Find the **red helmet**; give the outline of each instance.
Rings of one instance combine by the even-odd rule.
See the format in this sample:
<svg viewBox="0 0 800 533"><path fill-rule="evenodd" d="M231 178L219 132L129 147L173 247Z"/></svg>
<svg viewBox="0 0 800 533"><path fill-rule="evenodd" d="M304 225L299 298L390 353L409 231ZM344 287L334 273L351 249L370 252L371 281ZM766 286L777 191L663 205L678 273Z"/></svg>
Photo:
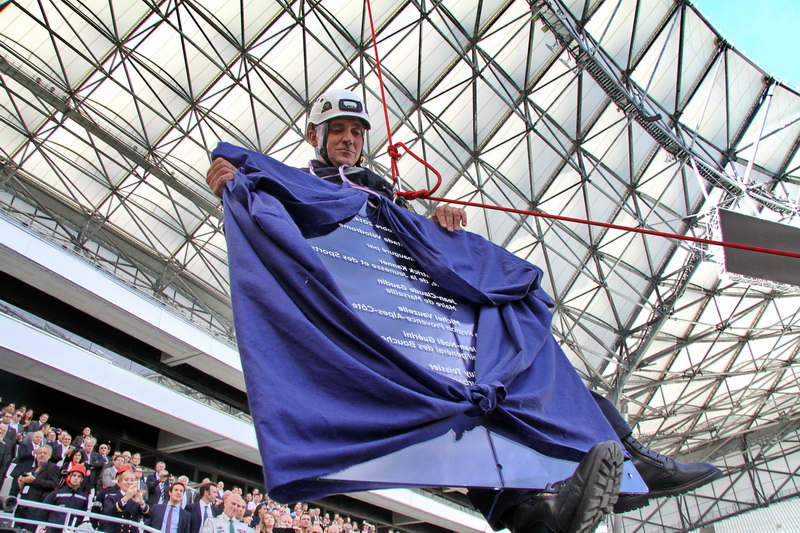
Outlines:
<svg viewBox="0 0 800 533"><path fill-rule="evenodd" d="M86 467L82 464L72 464L74 465L70 465L67 471L66 476L70 476L68 475L74 472L78 472L82 474L85 478L87 476L87 472Z"/></svg>

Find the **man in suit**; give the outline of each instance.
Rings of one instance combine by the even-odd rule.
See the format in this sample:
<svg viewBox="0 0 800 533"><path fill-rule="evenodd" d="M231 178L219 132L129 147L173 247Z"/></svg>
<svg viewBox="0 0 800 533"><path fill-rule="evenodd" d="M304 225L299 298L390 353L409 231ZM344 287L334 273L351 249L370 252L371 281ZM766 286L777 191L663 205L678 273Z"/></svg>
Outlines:
<svg viewBox="0 0 800 533"><path fill-rule="evenodd" d="M5 480L7 468L6 457L6 451L9 447L8 443L6 443L5 438L8 428L6 424L0 422L0 489L2 489L3 484Z"/></svg>
<svg viewBox="0 0 800 533"><path fill-rule="evenodd" d="M6 434L8 429L8 425L3 423L0 420L0 465L2 464L2 460L5 455L6 444L5 439Z"/></svg>
<svg viewBox="0 0 800 533"><path fill-rule="evenodd" d="M24 432L24 428L22 425L22 420L24 416L24 410L20 409L16 409L13 413L12 419L9 426L16 430L17 437L17 441L20 441Z"/></svg>
<svg viewBox="0 0 800 533"><path fill-rule="evenodd" d="M6 429L5 435L2 438L4 446L2 451L0 451L0 489L2 488L6 475L8 469L16 453L16 430L10 425L13 415L13 411L2 411L2 418L0 418L0 422Z"/></svg>
<svg viewBox="0 0 800 533"><path fill-rule="evenodd" d="M146 480L143 475L143 469L135 465L134 470L137 490L138 489L143 491L143 498L146 503L149 499L149 493Z"/></svg>
<svg viewBox="0 0 800 533"><path fill-rule="evenodd" d="M16 480L26 472L32 472L35 468L35 455L36 451L42 444L44 438L42 433L37 431L33 433L30 440L22 443L18 446L18 452L14 462L16 463L10 475L12 479L12 485L9 492L9 496L15 496L19 493L20 487Z"/></svg>
<svg viewBox="0 0 800 533"><path fill-rule="evenodd" d="M147 476L146 481L150 489L158 482L158 478L161 471L162 471L167 467L163 461L159 461L155 463L154 472Z"/></svg>
<svg viewBox="0 0 800 533"><path fill-rule="evenodd" d="M80 449L84 449L85 445L84 444L87 439L93 438L91 434L91 430L89 427L85 427L80 435L75 438L72 443L74 447Z"/></svg>
<svg viewBox="0 0 800 533"><path fill-rule="evenodd" d="M185 509L187 505L195 501L197 490L190 487L189 484L189 479L187 476L183 475L178 478L178 482L185 486L185 490L182 502L181 507Z"/></svg>
<svg viewBox="0 0 800 533"><path fill-rule="evenodd" d="M47 495L57 488L61 480L60 468L50 461L52 450L48 445L40 445L35 452L35 462L30 470L26 470L17 480L22 495L20 499L38 502L43 502ZM17 517L33 519L37 514L35 509L20 505L15 513Z"/></svg>
<svg viewBox="0 0 800 533"><path fill-rule="evenodd" d="M167 470L162 468L157 474L157 478L155 483L151 483L150 476L148 476L149 502L154 505L160 503L164 503L168 500L169 486L170 488L169 474Z"/></svg>
<svg viewBox="0 0 800 533"><path fill-rule="evenodd" d="M106 444L101 444L96 451L94 448L96 442L94 438L88 439L84 442L84 446L90 446L91 450L84 449L88 456L88 458L86 462L89 476L89 483L90 487L97 489L99 483L102 470L108 461L107 457L108 445Z"/></svg>
<svg viewBox="0 0 800 533"><path fill-rule="evenodd" d="M84 488L88 486L87 491L94 487L91 483L91 471L93 468L91 464L92 455L96 443L95 438L91 437L83 441L83 446L80 450L82 454L82 459L83 463L86 467L86 477L84 483Z"/></svg>
<svg viewBox="0 0 800 533"><path fill-rule="evenodd" d="M180 507L185 491L185 487L181 482L176 482L169 485L168 500L166 503L154 505L150 509L149 517L146 522L148 526L159 529L164 533L190 533L190 513Z"/></svg>
<svg viewBox="0 0 800 533"><path fill-rule="evenodd" d="M110 460L109 456L110 450L110 445L106 443L103 443L98 446L98 450L97 450L101 457L104 464L108 463Z"/></svg>
<svg viewBox="0 0 800 533"><path fill-rule="evenodd" d="M123 455L116 456L111 464L104 467L101 473L101 478L100 482L103 488L105 488L116 484L116 476L120 471L121 467L125 464Z"/></svg>
<svg viewBox="0 0 800 533"><path fill-rule="evenodd" d="M38 420L31 421L26 428L26 433L31 433L42 430L42 427L48 422L49 418L49 414L44 413L39 416Z"/></svg>
<svg viewBox="0 0 800 533"><path fill-rule="evenodd" d="M218 516L220 511L215 504L217 497L217 486L211 482L206 482L201 484L198 490L199 499L195 502L187 505L186 509L190 514L191 517L189 533L199 533L206 519Z"/></svg>
<svg viewBox="0 0 800 533"><path fill-rule="evenodd" d="M71 445L72 441L72 437L67 431L62 431L58 437L58 441L52 444L51 446L53 450L52 456L50 460L51 462L60 466L63 464L65 457L70 456L72 452L75 448Z"/></svg>

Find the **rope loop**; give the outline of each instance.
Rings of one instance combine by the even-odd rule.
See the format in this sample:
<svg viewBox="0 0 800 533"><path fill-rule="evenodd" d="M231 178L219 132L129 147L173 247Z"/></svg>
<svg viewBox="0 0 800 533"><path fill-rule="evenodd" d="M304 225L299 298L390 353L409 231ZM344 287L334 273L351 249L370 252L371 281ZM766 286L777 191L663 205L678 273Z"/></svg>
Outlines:
<svg viewBox="0 0 800 533"><path fill-rule="evenodd" d="M408 200L421 199L427 198L436 192L442 182L442 176L432 165L417 155L412 151L401 141L387 147L387 151L392 160L392 169L393 177L399 177L399 172L396 173L397 169L397 162L402 156L397 148L401 148L412 157L433 172L437 178L437 183L431 190L423 189L416 191L396 191L394 195L400 196Z"/></svg>

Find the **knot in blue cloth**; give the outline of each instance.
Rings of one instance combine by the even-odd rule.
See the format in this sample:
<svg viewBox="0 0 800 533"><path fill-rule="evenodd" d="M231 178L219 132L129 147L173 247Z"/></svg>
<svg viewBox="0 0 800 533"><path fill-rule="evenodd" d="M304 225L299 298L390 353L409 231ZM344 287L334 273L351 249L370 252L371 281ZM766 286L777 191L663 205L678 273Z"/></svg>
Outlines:
<svg viewBox="0 0 800 533"><path fill-rule="evenodd" d="M482 416L490 414L496 407L499 402L503 402L506 398L506 390L502 383L497 380L489 384L476 384L469 387L470 400L473 405L466 413L469 416Z"/></svg>

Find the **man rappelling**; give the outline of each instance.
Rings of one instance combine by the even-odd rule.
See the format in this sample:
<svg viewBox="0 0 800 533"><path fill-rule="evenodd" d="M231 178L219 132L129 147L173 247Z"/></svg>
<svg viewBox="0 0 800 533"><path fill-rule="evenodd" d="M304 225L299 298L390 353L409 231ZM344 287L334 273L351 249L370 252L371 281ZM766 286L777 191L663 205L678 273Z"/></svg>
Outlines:
<svg viewBox="0 0 800 533"><path fill-rule="evenodd" d="M721 476L721 472L710 463L682 463L646 448L633 437L633 431L609 400L587 390L549 332L548 299L533 282L520 295L518 301L530 302L521 307L519 324L534 323L539 329L522 334L549 338L542 341L546 355L530 354L533 364L504 366L500 381L482 383L462 388L448 385L447 378L437 377L438 382L419 387L428 378L418 373L408 389L397 386L397 397L408 392L408 409L446 409L454 400L486 393L492 399L490 407L470 416L492 417L515 433L521 443L543 443L541 448L557 456L575 458L580 462L572 476L539 489L469 488L468 496L494 529L506 527L514 533L533 531L575 532L592 531L607 512L626 512L646 505L650 498L673 496L697 488ZM250 192L242 188L234 192L235 176L255 175L251 190L275 190L289 210L305 200L315 210L322 199L337 207L347 202L363 203L363 196L374 198L399 220L398 232L406 219L416 226L419 222L392 204L397 203L393 184L362 165L365 135L372 125L363 99L353 92L331 88L314 101L308 118L307 141L315 148L315 158L302 170L336 186L307 194L308 180L298 189L259 154L222 147L207 173L207 183L215 195L226 198L226 225L229 208L245 214ZM239 281L240 266L231 262L232 285L248 287L240 298L234 291L234 314L242 357L256 357L259 348L251 342L262 329L280 336L285 329L298 330L309 318L316 306L309 293L328 289L310 287L311 275L297 273L308 265L306 258L285 268L269 266L271 252L282 254L292 246L273 242L282 236L279 232L261 248L257 245L254 253L268 269L262 280L274 290L285 290L286 302L298 302L296 316L274 316L289 305L275 305L276 295L260 297L251 293L262 278L251 276L244 285ZM491 261L493 257L502 257L504 262L513 263L514 272L540 270L470 233L458 231L467 224L465 212L447 204L438 206L431 220L441 228L436 232L421 226L422 249L463 250L464 242L475 243L476 261ZM320 311L319 330L335 338L337 347L348 342L374 359L381 354L367 340L357 345L348 335L357 329L351 324L336 331L337 314ZM625 449L650 491L645 494L619 494ZM284 342L287 360L314 356L315 343L294 336ZM260 228L269 229L264 221L251 227L240 214L240 226L229 231L229 254L235 255L231 240ZM462 275L468 280L472 274L446 270L453 266L436 264L436 270L446 273L437 281L447 291L448 276ZM577 412L563 411L551 397L553 391L569 396ZM380 436L381 410L399 408L388 404L375 407L376 413L368 428ZM354 400L358 409L369 410L373 396L366 393ZM283 225L292 221L274 201L264 212L277 212ZM259 313L246 306L266 306L261 322L243 324ZM253 378L247 382L252 406L258 402L261 394L250 388ZM342 411L340 424L347 425L355 415ZM360 190L361 196L339 194L341 188ZM331 396L328 402L341 401L342 410L349 404L343 398ZM336 442L335 457L342 457L344 445ZM337 306L337 295L321 302ZM332 356L329 351L318 354L321 362ZM435 424L448 416L440 413L430 423ZM295 287L291 285L298 276L306 279ZM463 247L449 248L451 240ZM542 364L548 364L549 372L542 372ZM478 352L477 358L493 356ZM563 432L554 426L563 422Z"/></svg>

